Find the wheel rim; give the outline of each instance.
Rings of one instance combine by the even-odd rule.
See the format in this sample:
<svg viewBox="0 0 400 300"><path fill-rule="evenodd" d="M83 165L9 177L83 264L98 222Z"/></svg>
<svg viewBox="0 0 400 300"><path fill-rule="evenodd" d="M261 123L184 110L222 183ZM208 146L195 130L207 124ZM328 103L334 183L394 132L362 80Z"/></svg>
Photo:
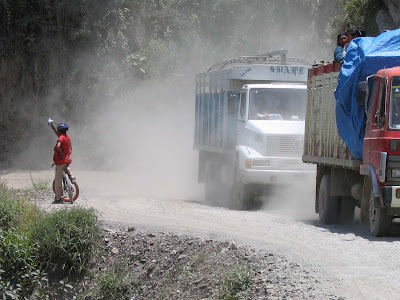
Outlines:
<svg viewBox="0 0 400 300"><path fill-rule="evenodd" d="M376 209L373 196L371 194L370 200L369 217L371 225L374 226L376 219L377 210Z"/></svg>
<svg viewBox="0 0 400 300"><path fill-rule="evenodd" d="M74 184L73 182L72 187L72 198L74 202L78 197L77 198L78 189L75 182ZM62 200L66 202L70 202L71 201L68 195L66 188L65 189L63 185L62 189L63 191L63 195L61 197ZM53 190L55 193L55 183L53 180ZM68 196L64 196L64 191L67 195Z"/></svg>
<svg viewBox="0 0 400 300"><path fill-rule="evenodd" d="M77 199L77 191L78 191L76 187L76 186L75 182L74 185L73 183L71 187L72 193L72 201L71 200L69 197L68 195L68 197L64 197L63 200L67 202L72 202L75 200Z"/></svg>

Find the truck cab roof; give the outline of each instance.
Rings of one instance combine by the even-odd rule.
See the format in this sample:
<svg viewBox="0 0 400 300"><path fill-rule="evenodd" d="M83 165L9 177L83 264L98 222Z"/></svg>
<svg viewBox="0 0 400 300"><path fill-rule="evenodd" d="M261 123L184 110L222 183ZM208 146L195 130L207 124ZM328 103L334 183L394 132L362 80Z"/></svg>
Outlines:
<svg viewBox="0 0 400 300"><path fill-rule="evenodd" d="M394 76L400 76L400 67L398 66L395 67L382 69L377 72L377 75L388 78L390 78Z"/></svg>
<svg viewBox="0 0 400 300"><path fill-rule="evenodd" d="M305 84L293 83L268 83L266 84L245 84L243 87L243 89L262 88L279 89L307 89L307 87Z"/></svg>

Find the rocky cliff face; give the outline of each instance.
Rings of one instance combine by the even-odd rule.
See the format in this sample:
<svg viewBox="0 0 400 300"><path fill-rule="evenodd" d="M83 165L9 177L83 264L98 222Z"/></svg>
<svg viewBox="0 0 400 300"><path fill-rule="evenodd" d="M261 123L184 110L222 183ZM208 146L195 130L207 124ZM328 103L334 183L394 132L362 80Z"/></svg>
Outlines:
<svg viewBox="0 0 400 300"><path fill-rule="evenodd" d="M16 48L14 54L7 57L0 57L0 167L8 167L14 164L9 158L31 149L32 142L39 139L48 138L51 134L46 125L46 121L49 111L57 111L56 103L52 103L48 101L49 93L53 93L53 89L49 91L49 86L55 87L62 84L62 65L59 60L59 54L51 51L35 55L21 52ZM34 160L27 159L23 164L27 167L39 167ZM55 99L58 95L53 95ZM49 153L43 153L45 156Z"/></svg>
<svg viewBox="0 0 400 300"><path fill-rule="evenodd" d="M68 68L69 62L65 57L60 49L66 48L58 38L49 36L45 49L39 47L40 51L23 52L21 47L10 50L0 35L0 167L11 165L10 157L14 157L29 147L33 139L37 142L38 136L52 135L44 121L50 116L57 120L60 116L72 118L72 110L80 110L85 103L77 104L70 94L75 90L78 95L82 94L77 85L92 79L85 75L77 82L68 81L64 74L73 72ZM321 48L326 49L327 56L316 59L331 60L331 49L335 43L335 36L338 30L330 25L330 21L338 10L338 0L319 0L287 1L276 1L276 3L285 13L275 17L288 19L279 26L283 33L272 32L261 38L262 42L255 40L260 49L268 49L269 43L268 37L276 35L280 38L285 40L287 45L293 45L294 51L290 52L292 56L296 56L312 61L317 57L315 53L322 53ZM393 29L400 27L400 0L383 0L387 8L378 13L376 20L380 30ZM309 39L300 38L302 34L313 37L312 53L304 53L304 44L309 44ZM3 49L9 50L13 53L9 53ZM311 23L306 18L312 19ZM259 24L264 30L263 24ZM85 82L82 85L89 85ZM68 111L65 107L69 107Z"/></svg>
<svg viewBox="0 0 400 300"><path fill-rule="evenodd" d="M377 16L376 21L380 30L391 30L396 29L400 27L400 0L383 0L387 8L383 10L380 11Z"/></svg>
<svg viewBox="0 0 400 300"><path fill-rule="evenodd" d="M16 53L17 54L9 58L1 58L0 65L0 103L1 107L0 112L0 162L8 166L7 159L11 153L18 153L29 143L28 139L29 135L33 133L36 117L39 113L41 98L43 95L47 77L47 68L48 64L47 60L40 57L30 61L26 60L23 55Z"/></svg>

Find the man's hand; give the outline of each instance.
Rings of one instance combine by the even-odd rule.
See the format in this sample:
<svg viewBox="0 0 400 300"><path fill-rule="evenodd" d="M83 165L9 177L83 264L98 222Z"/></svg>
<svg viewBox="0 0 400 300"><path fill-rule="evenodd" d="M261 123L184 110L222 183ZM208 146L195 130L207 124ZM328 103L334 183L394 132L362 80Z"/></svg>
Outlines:
<svg viewBox="0 0 400 300"><path fill-rule="evenodd" d="M48 120L48 125L51 127L53 127L53 121L50 117Z"/></svg>

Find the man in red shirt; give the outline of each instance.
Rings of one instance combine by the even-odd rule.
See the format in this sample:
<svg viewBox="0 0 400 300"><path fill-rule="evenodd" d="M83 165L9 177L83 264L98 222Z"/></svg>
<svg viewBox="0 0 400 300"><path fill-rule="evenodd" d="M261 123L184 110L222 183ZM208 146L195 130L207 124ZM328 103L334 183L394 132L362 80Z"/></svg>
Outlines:
<svg viewBox="0 0 400 300"><path fill-rule="evenodd" d="M55 177L55 199L52 203L63 203L61 198L62 194L62 181L63 171L65 168L72 182L74 183L76 179L72 174L69 164L72 162L71 156L72 152L72 148L70 136L66 133L69 128L66 123L62 123L58 124L57 128L53 125L53 120L49 119L48 124L53 130L57 136L58 139L54 148L54 153L53 160L56 166Z"/></svg>

